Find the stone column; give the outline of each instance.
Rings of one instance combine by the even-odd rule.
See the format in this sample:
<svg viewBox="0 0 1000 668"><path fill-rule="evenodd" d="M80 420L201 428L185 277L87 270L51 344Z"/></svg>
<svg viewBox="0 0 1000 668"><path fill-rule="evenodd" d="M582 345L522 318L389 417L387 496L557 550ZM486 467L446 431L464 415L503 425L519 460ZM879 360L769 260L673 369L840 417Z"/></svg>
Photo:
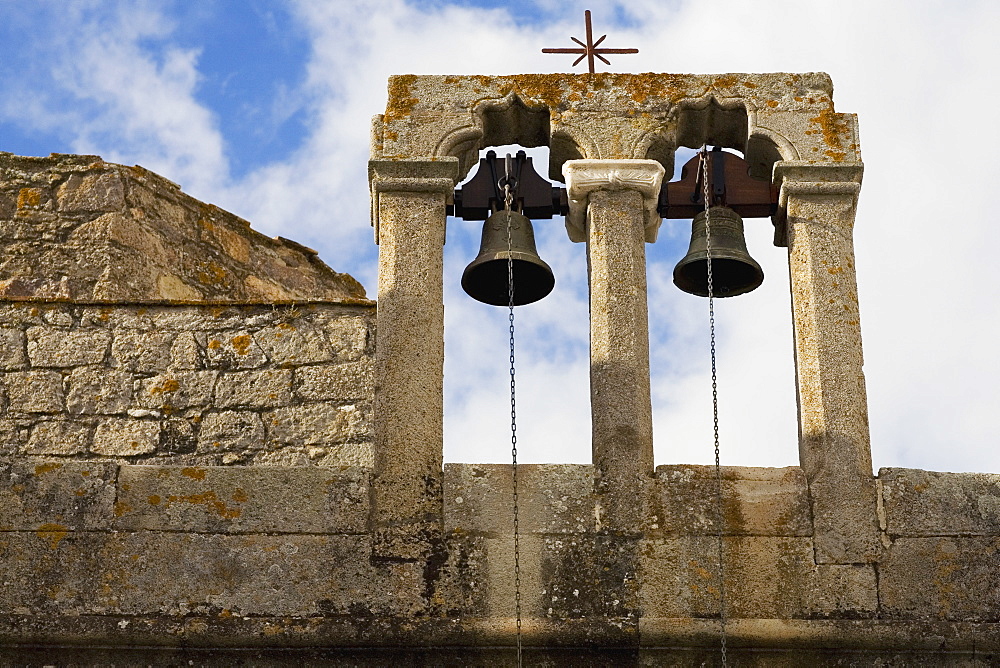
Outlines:
<svg viewBox="0 0 1000 668"><path fill-rule="evenodd" d="M841 165L788 161L775 164L775 181L781 185L781 205L786 210L798 395L800 462L808 481L813 511L815 558L818 563L857 563L877 560L881 547L878 532L875 483L873 478L853 244L853 227L863 167L860 163Z"/></svg>
<svg viewBox="0 0 1000 668"><path fill-rule="evenodd" d="M631 532L640 528L644 515L644 489L653 472L653 453L645 253L644 242L654 240L661 220L655 209L665 168L654 160L573 160L563 165L571 208L566 222L572 239L587 239L590 298L590 327L592 446L598 493L602 495L607 527L613 530Z"/></svg>
<svg viewBox="0 0 1000 668"><path fill-rule="evenodd" d="M373 477L373 555L390 559L419 559L426 556L430 539L440 534L442 526L443 391L444 321L443 298L443 250L447 204L458 178L457 158L434 160L371 161L369 165L373 220L379 251L379 264L374 407L375 465Z"/></svg>

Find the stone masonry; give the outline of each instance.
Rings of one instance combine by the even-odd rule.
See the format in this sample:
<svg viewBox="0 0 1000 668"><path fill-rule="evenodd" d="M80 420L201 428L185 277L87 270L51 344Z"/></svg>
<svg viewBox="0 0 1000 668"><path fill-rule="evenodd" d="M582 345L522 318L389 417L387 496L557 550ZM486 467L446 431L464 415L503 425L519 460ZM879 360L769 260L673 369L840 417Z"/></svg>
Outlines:
<svg viewBox="0 0 1000 668"><path fill-rule="evenodd" d="M724 589L730 664L751 666L994 665L1000 660L1000 475L871 468L851 230L862 172L855 117L834 111L829 77L811 73L751 75L527 75L511 77L393 77L386 112L373 120L371 195L380 266L378 308L351 277L331 271L307 247L258 234L237 217L188 197L166 178L90 156L0 157L0 663L19 665L418 665L475 666L516 665L510 466L442 463L443 324L441 249L450 194L481 148L509 143L552 147L551 175L568 181L570 241L589 244L594 465L545 464L519 466L522 612L526 665L716 665ZM688 465L653 466L650 418L643 244L656 241L655 195L678 147L704 142L741 150L757 175L781 187L775 240L789 250L800 426L800 466L781 468L723 467L721 516L715 509L715 469Z"/></svg>

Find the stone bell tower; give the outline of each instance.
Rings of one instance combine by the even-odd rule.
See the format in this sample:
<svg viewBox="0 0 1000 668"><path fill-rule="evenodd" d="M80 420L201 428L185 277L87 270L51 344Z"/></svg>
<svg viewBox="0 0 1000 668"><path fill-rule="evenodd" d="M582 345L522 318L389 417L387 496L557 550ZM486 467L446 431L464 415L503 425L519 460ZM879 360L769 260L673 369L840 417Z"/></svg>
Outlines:
<svg viewBox="0 0 1000 668"><path fill-rule="evenodd" d="M881 553L871 464L852 235L862 171L855 115L834 112L831 81L825 74L793 74L700 76L607 74L488 77L400 76L391 79L387 112L374 120L371 164L372 217L380 252L376 403L381 418L376 426L377 523L393 535L442 512L425 506L426 481L436 479L441 471L443 327L441 268L446 206L456 183L475 164L480 147L499 144L548 145L551 151L550 177L567 183L570 207L566 225L571 241L587 243L590 275L591 389L594 465L608 528L637 531L645 511L633 502L654 474L644 245L655 242L661 220L656 205L665 172L672 173L675 149L705 143L743 150L755 176L772 178L781 191L775 243L789 248L799 407L801 468L809 484L816 564L871 564Z"/></svg>

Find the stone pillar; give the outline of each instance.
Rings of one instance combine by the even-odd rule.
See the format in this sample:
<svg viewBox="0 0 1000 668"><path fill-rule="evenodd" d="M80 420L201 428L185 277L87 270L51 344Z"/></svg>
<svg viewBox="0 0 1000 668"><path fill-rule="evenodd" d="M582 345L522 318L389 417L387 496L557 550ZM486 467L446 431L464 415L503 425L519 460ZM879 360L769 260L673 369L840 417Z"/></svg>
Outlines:
<svg viewBox="0 0 1000 668"><path fill-rule="evenodd" d="M795 346L799 425L800 462L808 481L813 511L815 558L818 563L856 563L876 561L880 552L876 506L876 492L872 469L853 243L853 227L863 167L860 163L841 165L789 161L775 164L775 181L781 185L781 204L786 212Z"/></svg>
<svg viewBox="0 0 1000 668"><path fill-rule="evenodd" d="M654 160L568 160L563 167L570 201L570 213L566 221L571 238L587 240L590 299L590 328L592 445L598 492L602 495L607 527L615 531L637 531L644 516L644 489L653 472L653 450L645 254L644 242L655 240L660 220L655 207L665 168Z"/></svg>
<svg viewBox="0 0 1000 668"><path fill-rule="evenodd" d="M419 559L425 557L431 538L440 535L442 518L444 309L443 304L443 246L445 238L446 207L458 178L457 158L434 160L371 161L369 166L373 216L379 252L374 418L375 464L373 479L373 556L391 559Z"/></svg>

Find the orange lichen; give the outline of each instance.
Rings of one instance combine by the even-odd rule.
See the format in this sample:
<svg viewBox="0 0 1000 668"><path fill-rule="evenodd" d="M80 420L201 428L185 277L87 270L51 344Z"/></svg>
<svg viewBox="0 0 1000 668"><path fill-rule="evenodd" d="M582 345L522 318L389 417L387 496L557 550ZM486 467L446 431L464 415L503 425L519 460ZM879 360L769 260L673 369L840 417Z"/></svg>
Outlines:
<svg viewBox="0 0 1000 668"><path fill-rule="evenodd" d="M50 541L51 549L55 550L61 541L68 535L69 531L67 527L61 524L47 523L40 526L36 531L36 535L41 539Z"/></svg>
<svg viewBox="0 0 1000 668"><path fill-rule="evenodd" d="M114 505L114 513L116 517L120 517L132 510L131 506L125 502L121 501L116 501Z"/></svg>
<svg viewBox="0 0 1000 668"><path fill-rule="evenodd" d="M825 144L829 147L835 149L843 149L842 136L848 133L848 125L844 118L844 115L836 113L830 110L824 110L819 112L818 116L810 119L810 122L819 125L819 128L822 133Z"/></svg>
<svg viewBox="0 0 1000 668"><path fill-rule="evenodd" d="M212 510L221 517L225 519L233 519L238 518L241 514L241 510L237 508L228 508L224 501L219 500L214 491L208 491L199 494L183 495L171 495L167 497L167 503L175 503L180 502L198 505L203 505Z"/></svg>
<svg viewBox="0 0 1000 668"><path fill-rule="evenodd" d="M154 386L149 389L149 394L154 395L159 394L176 392L179 388L179 382L175 379L170 378L162 380L164 381L159 385Z"/></svg>
<svg viewBox="0 0 1000 668"><path fill-rule="evenodd" d="M47 463L35 466L35 475L39 475L56 470L62 467L64 465L60 463Z"/></svg>
<svg viewBox="0 0 1000 668"><path fill-rule="evenodd" d="M22 209L28 207L36 207L40 205L41 201L41 190L36 188L22 188L19 192L17 200L17 208Z"/></svg>
<svg viewBox="0 0 1000 668"><path fill-rule="evenodd" d="M207 347L213 350L219 349L222 346L221 341L213 339L208 342Z"/></svg>
<svg viewBox="0 0 1000 668"><path fill-rule="evenodd" d="M250 346L252 342L252 338L248 335L237 335L239 336L233 337L231 341L238 354L242 355L246 355L249 351Z"/></svg>
<svg viewBox="0 0 1000 668"><path fill-rule="evenodd" d="M181 470L181 474L194 480L202 480L205 478L206 474L205 470L201 468L195 467L186 467Z"/></svg>
<svg viewBox="0 0 1000 668"><path fill-rule="evenodd" d="M149 496L147 500L150 505L159 505L161 502L161 497L155 494Z"/></svg>
<svg viewBox="0 0 1000 668"><path fill-rule="evenodd" d="M411 95L412 86L417 80L417 75L398 75L389 78L387 107L384 116L384 122L389 123L399 119L408 117L419 100Z"/></svg>
<svg viewBox="0 0 1000 668"><path fill-rule="evenodd" d="M232 495L232 500L240 503L244 503L248 500L248 496L246 492L241 488L237 488Z"/></svg>
<svg viewBox="0 0 1000 668"><path fill-rule="evenodd" d="M775 109L779 104L780 103L776 100L769 100L765 103L770 107Z"/></svg>

